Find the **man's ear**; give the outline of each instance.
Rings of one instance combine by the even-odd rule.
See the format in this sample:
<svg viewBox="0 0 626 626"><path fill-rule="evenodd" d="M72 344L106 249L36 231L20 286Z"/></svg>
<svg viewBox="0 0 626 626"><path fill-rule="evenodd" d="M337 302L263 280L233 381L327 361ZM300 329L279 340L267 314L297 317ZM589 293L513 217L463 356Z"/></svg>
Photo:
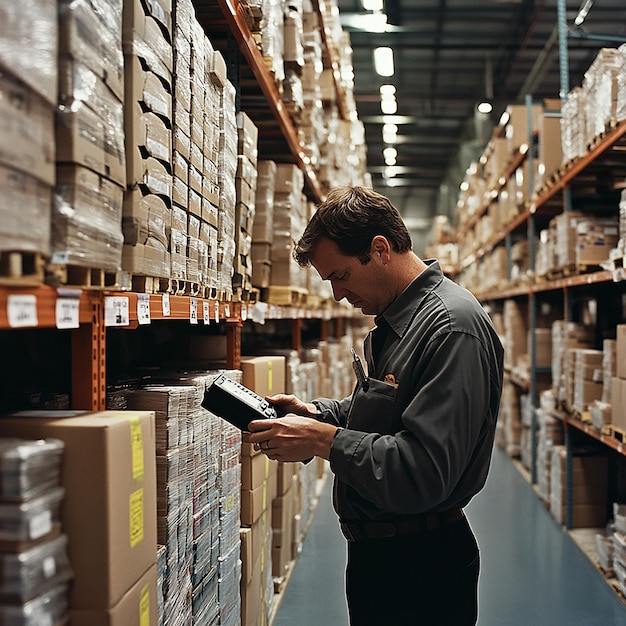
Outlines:
<svg viewBox="0 0 626 626"><path fill-rule="evenodd" d="M372 243L371 247L373 255L377 255L386 262L388 261L391 247L388 241L385 237L381 235L377 235L372 239Z"/></svg>

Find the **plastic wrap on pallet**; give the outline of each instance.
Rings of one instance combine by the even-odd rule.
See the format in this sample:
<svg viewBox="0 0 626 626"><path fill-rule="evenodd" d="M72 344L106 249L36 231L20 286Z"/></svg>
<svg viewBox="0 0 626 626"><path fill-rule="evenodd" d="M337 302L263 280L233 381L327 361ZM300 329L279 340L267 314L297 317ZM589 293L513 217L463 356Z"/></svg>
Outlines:
<svg viewBox="0 0 626 626"><path fill-rule="evenodd" d="M599 52L584 76L582 87L584 95L586 126L586 141L589 145L595 138L606 130L609 123L615 119L617 98L617 84L618 58L617 49L603 48Z"/></svg>
<svg viewBox="0 0 626 626"><path fill-rule="evenodd" d="M617 121L621 121L626 120L626 44L622 44L618 49L617 93L616 114Z"/></svg>
<svg viewBox="0 0 626 626"><path fill-rule="evenodd" d="M24 0L20 2L3 2L0 6L0 67L22 81L51 104L56 105L57 95L58 31L57 2L48 0Z"/></svg>
<svg viewBox="0 0 626 626"><path fill-rule="evenodd" d="M587 135L586 126L585 103L585 95L581 87L575 87L568 95L567 100L562 107L561 128L561 141L563 156L563 162L567 163L584 155L586 151L586 139Z"/></svg>

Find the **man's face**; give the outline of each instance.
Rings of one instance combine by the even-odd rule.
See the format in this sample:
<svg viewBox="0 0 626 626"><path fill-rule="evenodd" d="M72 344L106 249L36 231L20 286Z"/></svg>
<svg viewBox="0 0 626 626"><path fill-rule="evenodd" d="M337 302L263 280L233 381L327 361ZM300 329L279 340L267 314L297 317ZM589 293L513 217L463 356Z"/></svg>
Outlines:
<svg viewBox="0 0 626 626"><path fill-rule="evenodd" d="M360 308L365 315L377 315L385 309L388 303L386 294L383 267L379 255L373 253L369 262L363 266L356 256L348 256L342 253L335 242L323 237L318 243L311 258L311 263L323 280L330 280L334 297L338 302L345 298L356 308Z"/></svg>

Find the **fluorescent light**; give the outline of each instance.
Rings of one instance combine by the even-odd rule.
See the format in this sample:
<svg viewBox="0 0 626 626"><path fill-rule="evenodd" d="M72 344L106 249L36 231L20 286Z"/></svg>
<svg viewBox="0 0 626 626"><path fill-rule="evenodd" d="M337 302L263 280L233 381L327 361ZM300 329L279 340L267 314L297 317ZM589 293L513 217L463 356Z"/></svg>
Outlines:
<svg viewBox="0 0 626 626"><path fill-rule="evenodd" d="M583 24L593 4L593 0L586 0L580 9L575 19L575 25L579 26Z"/></svg>
<svg viewBox="0 0 626 626"><path fill-rule="evenodd" d="M397 111L397 103L395 98L386 98L381 100L381 112L386 115L394 115Z"/></svg>
<svg viewBox="0 0 626 626"><path fill-rule="evenodd" d="M398 129L397 125L388 123L383 125L382 131L382 135L384 143L391 144L395 143L397 139L397 133Z"/></svg>
<svg viewBox="0 0 626 626"><path fill-rule="evenodd" d="M396 164L397 156L397 149L392 147L388 147L383 150L383 154L386 165L391 166Z"/></svg>
<svg viewBox="0 0 626 626"><path fill-rule="evenodd" d="M491 112L493 107L492 106L490 102L485 101L480 103L479 103L477 107L478 112L483 114L487 114Z"/></svg>
<svg viewBox="0 0 626 626"><path fill-rule="evenodd" d="M374 49L374 66L377 73L381 76L394 76L394 67L393 50L389 47L379 47Z"/></svg>
<svg viewBox="0 0 626 626"><path fill-rule="evenodd" d="M362 0L362 4L364 9L368 11L382 11L384 7L383 6L383 0Z"/></svg>
<svg viewBox="0 0 626 626"><path fill-rule="evenodd" d="M379 90L381 97L390 96L391 96L395 95L396 91L396 89L395 85L389 84L384 84L380 86Z"/></svg>

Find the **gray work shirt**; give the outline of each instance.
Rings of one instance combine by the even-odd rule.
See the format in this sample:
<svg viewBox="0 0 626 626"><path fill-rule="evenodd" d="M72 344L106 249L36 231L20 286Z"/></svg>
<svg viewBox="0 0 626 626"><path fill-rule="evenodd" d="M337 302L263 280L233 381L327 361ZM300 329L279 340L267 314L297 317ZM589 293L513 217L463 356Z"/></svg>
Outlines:
<svg viewBox="0 0 626 626"><path fill-rule="evenodd" d="M430 260L427 267L376 320L384 335L367 390L358 384L353 395L342 400L318 399L314 402L322 414L319 419L345 427L336 436L330 452L330 465L335 476L333 505L342 520L389 520L426 512L441 511L465 506L484 485L489 468L502 387L503 365L503 348L489 317L473 295L444 276L437 261Z"/></svg>

